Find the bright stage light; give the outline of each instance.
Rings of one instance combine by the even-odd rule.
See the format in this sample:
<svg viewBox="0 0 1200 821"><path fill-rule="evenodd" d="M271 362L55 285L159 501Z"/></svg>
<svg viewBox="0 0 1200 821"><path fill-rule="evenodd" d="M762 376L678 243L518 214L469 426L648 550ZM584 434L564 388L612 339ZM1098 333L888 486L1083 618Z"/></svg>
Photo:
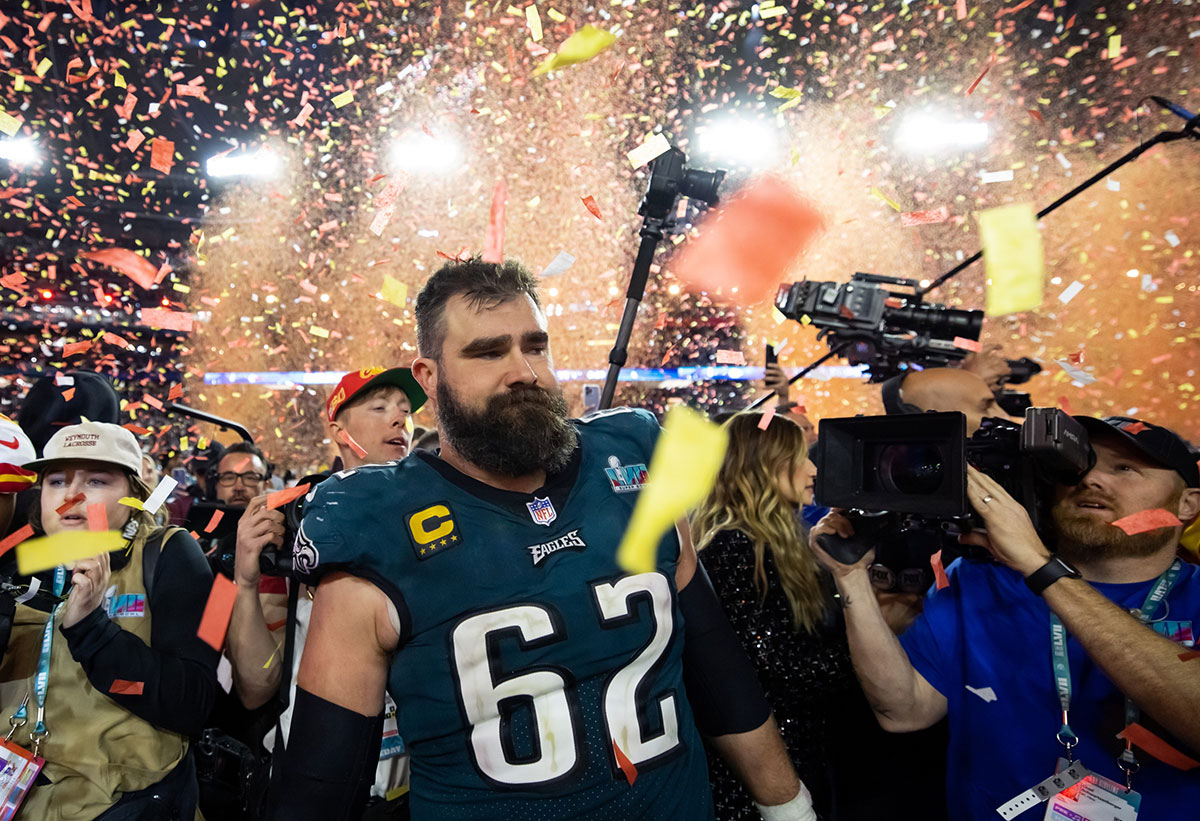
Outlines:
<svg viewBox="0 0 1200 821"><path fill-rule="evenodd" d="M896 135L897 146L904 150L912 152L928 152L956 148L966 148L982 145L988 141L989 129L986 122L958 121L928 113L912 114L904 120Z"/></svg>
<svg viewBox="0 0 1200 821"><path fill-rule="evenodd" d="M275 176L280 166L280 158L273 152L265 148L261 148L251 153L219 155L208 159L206 163L206 172L208 176L217 178L241 176L265 178Z"/></svg>
<svg viewBox="0 0 1200 821"><path fill-rule="evenodd" d="M0 140L0 158L8 161L13 164L27 164L35 162L38 158L35 140L27 137L15 139Z"/></svg>
<svg viewBox="0 0 1200 821"><path fill-rule="evenodd" d="M697 129L697 142L698 152L706 161L739 167L759 168L771 165L777 157L779 146L778 131L766 119L729 116L711 122Z"/></svg>
<svg viewBox="0 0 1200 821"><path fill-rule="evenodd" d="M394 161L400 168L415 174L434 174L447 173L455 170L461 166L463 160L461 147L455 139L443 134L436 139L423 132L414 132L400 138L393 146L391 154Z"/></svg>

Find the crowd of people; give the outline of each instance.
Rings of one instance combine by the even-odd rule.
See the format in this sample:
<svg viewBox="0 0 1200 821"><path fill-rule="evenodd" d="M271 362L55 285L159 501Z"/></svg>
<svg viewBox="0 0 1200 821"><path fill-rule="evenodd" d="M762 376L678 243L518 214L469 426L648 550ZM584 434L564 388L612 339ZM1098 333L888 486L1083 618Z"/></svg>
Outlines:
<svg viewBox="0 0 1200 821"><path fill-rule="evenodd" d="M1200 804L1200 661L1193 661L1194 622L1200 618L1200 570L1180 540L1200 513L1198 455L1181 436L1146 419L1076 417L1089 436L1092 466L1048 492L1049 521L1039 530L998 478L968 467L967 497L980 527L960 537L964 558L948 542L912 575L878 572L886 537L849 562L832 546L855 538L855 517L814 500L818 428L790 401L784 372L768 368L772 410L718 414L729 447L709 495L660 540L651 572L622 573L615 554L646 481L671 481L648 474L660 425L648 411L617 407L572 420L557 381L535 279L517 262L451 261L429 279L416 302L419 356L410 366L349 372L327 399L325 424L339 455L327 471L282 471L256 443L212 444L183 460L156 461L120 421L116 389L95 374L74 373L70 400L51 376L31 388L15 420L0 420L0 537L117 531L122 547L27 577L2 555L0 703L11 723L0 781L21 819L347 818L980 819L1042 817L1058 801L1063 817L1175 819ZM968 436L1002 412L995 402L1007 366L992 347L956 367L908 372L881 387L888 414L958 411ZM204 640L201 625L219 574L236 588L221 650ZM146 508L162 476L178 485L161 509ZM437 427L417 429L411 418L429 401ZM282 507L270 495L300 484L309 490ZM44 763L15 787L26 760Z"/></svg>

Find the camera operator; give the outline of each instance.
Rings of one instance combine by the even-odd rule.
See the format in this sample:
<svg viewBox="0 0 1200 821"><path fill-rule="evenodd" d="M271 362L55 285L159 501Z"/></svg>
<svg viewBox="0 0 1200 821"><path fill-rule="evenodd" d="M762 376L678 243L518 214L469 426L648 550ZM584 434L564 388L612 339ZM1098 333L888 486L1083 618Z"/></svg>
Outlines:
<svg viewBox="0 0 1200 821"><path fill-rule="evenodd" d="M246 508L254 497L263 493L268 477L267 461L262 451L251 442L236 442L224 450L216 471L216 493L218 501L227 506L237 508Z"/></svg>
<svg viewBox="0 0 1200 821"><path fill-rule="evenodd" d="M851 566L839 563L821 549L817 539L825 534L854 535L848 518L833 512L812 531L812 546L834 575L845 605L848 640L857 673L881 726L893 732L928 727L948 714L950 724L947 789L952 818L993 819L999 808L1056 773L1055 758L1068 753L1094 772L1120 783L1090 779L1073 796L1052 801L1092 801L1092 808L1121 806L1120 818L1134 818L1136 800L1126 796L1127 775L1141 796L1141 814L1148 819L1179 817L1184 808L1200 805L1200 779L1142 751L1148 735L1156 753L1180 766L1200 748L1200 675L1181 659L1177 639L1187 643L1200 616L1200 568L1175 560L1182 525L1168 526L1128 535L1112 523L1141 511L1166 510L1186 524L1200 512L1200 471L1182 439L1167 429L1133 419L1076 417L1091 437L1096 463L1077 484L1056 486L1051 514L1052 552L1035 532L1027 512L992 478L968 467L968 499L987 527L962 539L990 549L996 564L959 560L948 570L949 585L931 592L913 627L897 640L884 622L867 574L873 551ZM1138 739L1138 751L1116 738L1123 728ZM1042 818L1040 806L1007 818Z"/></svg>
<svg viewBox="0 0 1200 821"><path fill-rule="evenodd" d="M244 706L251 710L266 704L278 693L284 661L271 661L281 656L284 624L279 622L280 596L260 593L260 556L265 546L284 542L284 513L266 508L266 495L252 499L238 526L235 581L239 587L227 638L236 691ZM346 469L352 470L366 464L380 464L406 457L411 445L411 415L423 405L426 397L408 368L368 368L347 374L337 385L327 404L327 424ZM386 704L384 739L373 795L382 799L407 777L406 759L400 760L403 747L396 732L394 704ZM296 602L293 670L288 671L293 690L312 610L312 596L305 586ZM290 724L292 697L289 693L288 707L278 719L285 737ZM272 737L266 743L268 750L275 746ZM265 615L269 607L275 619Z"/></svg>
<svg viewBox="0 0 1200 821"><path fill-rule="evenodd" d="M927 411L956 411L965 414L967 422L966 436L974 434L985 417L1001 417L1005 414L996 403L995 397L984 378L973 372L957 368L932 368L927 370L904 372L881 383L881 393L885 411L889 414L919 413Z"/></svg>

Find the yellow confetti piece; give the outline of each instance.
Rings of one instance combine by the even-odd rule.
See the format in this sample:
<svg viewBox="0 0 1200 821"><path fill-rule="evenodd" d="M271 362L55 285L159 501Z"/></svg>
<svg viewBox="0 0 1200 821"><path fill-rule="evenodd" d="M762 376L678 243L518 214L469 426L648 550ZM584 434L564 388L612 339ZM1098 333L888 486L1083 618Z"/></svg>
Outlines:
<svg viewBox="0 0 1200 821"><path fill-rule="evenodd" d="M0 131L8 136L14 135L19 129L21 125L21 121L4 112L0 111Z"/></svg>
<svg viewBox="0 0 1200 821"><path fill-rule="evenodd" d="M537 7L532 4L525 8L525 15L531 38L536 42L540 42L543 37L543 32L541 19Z"/></svg>
<svg viewBox="0 0 1200 821"><path fill-rule="evenodd" d="M410 436L414 433L415 427L411 416L407 416L405 419L405 427Z"/></svg>
<svg viewBox="0 0 1200 821"><path fill-rule="evenodd" d="M786 101L775 110L778 111L783 111L799 105L802 100L802 90L797 88L784 87L780 86L770 90L770 96Z"/></svg>
<svg viewBox="0 0 1200 821"><path fill-rule="evenodd" d="M53 535L28 540L16 546L18 570L21 575L29 575L72 562L106 553L121 548L125 541L118 531L94 531L66 530Z"/></svg>
<svg viewBox="0 0 1200 821"><path fill-rule="evenodd" d="M637 573L655 570L657 549L664 533L691 508L704 499L713 487L728 444L728 432L685 406L676 406L667 415L650 463L647 482L640 494L618 550L617 563L627 571Z"/></svg>
<svg viewBox="0 0 1200 821"><path fill-rule="evenodd" d="M351 102L354 98L354 91L351 89L334 96L331 101L336 108L340 108Z"/></svg>
<svg viewBox="0 0 1200 821"><path fill-rule="evenodd" d="M787 12L784 6L775 6L768 8L760 8L759 15L761 19L766 20L781 16Z"/></svg>
<svg viewBox="0 0 1200 821"><path fill-rule="evenodd" d="M1112 60L1116 59L1120 56L1122 35L1118 34L1114 34L1109 37L1108 46L1108 59Z"/></svg>
<svg viewBox="0 0 1200 821"><path fill-rule="evenodd" d="M778 308L773 306L772 309L772 316L776 325L782 324L788 319Z"/></svg>
<svg viewBox="0 0 1200 821"><path fill-rule="evenodd" d="M648 163L670 150L671 146L663 134L659 133L652 136L641 145L626 154L633 168L638 168Z"/></svg>
<svg viewBox="0 0 1200 821"><path fill-rule="evenodd" d="M385 274L384 276L381 294L382 299L395 305L402 308L406 306L408 288L406 284L397 280L389 275Z"/></svg>
<svg viewBox="0 0 1200 821"><path fill-rule="evenodd" d="M1036 216L1031 204L1021 203L986 210L977 214L981 241L988 280L986 299L986 316L998 316L1037 308L1043 300L1044 278L1044 254Z"/></svg>
<svg viewBox="0 0 1200 821"><path fill-rule="evenodd" d="M325 338L329 338L329 330L313 325L309 329L310 334L316 337Z"/></svg>
<svg viewBox="0 0 1200 821"><path fill-rule="evenodd" d="M124 497L119 500L119 504L139 510L144 510L144 505L142 501L134 497Z"/></svg>
<svg viewBox="0 0 1200 821"><path fill-rule="evenodd" d="M47 58L43 58L35 69L36 75L40 78L44 77L44 76L52 65L52 61Z"/></svg>
<svg viewBox="0 0 1200 821"><path fill-rule="evenodd" d="M901 212L902 210L901 206L889 198L877 187L872 187L871 193L897 212Z"/></svg>
<svg viewBox="0 0 1200 821"><path fill-rule="evenodd" d="M114 86L117 88L126 88L127 84L125 79L121 73L118 71L114 73Z"/></svg>
<svg viewBox="0 0 1200 821"><path fill-rule="evenodd" d="M567 19L565 15L553 8L549 8L547 14L555 23L562 23Z"/></svg>
<svg viewBox="0 0 1200 821"><path fill-rule="evenodd" d="M552 70L588 61L615 43L617 37L609 32L601 30L589 24L577 31L562 43L555 54L549 57L533 71L534 76L539 76Z"/></svg>

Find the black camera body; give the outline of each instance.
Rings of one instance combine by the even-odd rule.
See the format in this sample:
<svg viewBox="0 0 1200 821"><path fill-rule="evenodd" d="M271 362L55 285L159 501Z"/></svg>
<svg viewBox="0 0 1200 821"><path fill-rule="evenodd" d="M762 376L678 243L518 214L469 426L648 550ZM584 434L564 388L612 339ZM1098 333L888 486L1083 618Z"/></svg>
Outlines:
<svg viewBox="0 0 1200 821"><path fill-rule="evenodd" d="M224 514L215 530L202 538L215 570L234 579L236 556L236 530L245 508L230 507L217 502L196 502L189 511L188 526L193 532L199 532L212 517L213 512L219 510ZM284 535L281 544L270 544L264 547L259 556L260 571L264 576L293 577L293 547L304 513L308 492L285 504L280 509L284 516ZM306 477L297 484L309 484L310 490L329 476L327 472Z"/></svg>
<svg viewBox="0 0 1200 821"><path fill-rule="evenodd" d="M806 281L781 285L774 305L785 316L796 321L810 323L819 329L818 339L825 340L831 349L841 349L841 353L851 364L868 366L871 382L880 382L898 373L910 362L925 368L949 365L966 357L968 349L955 344L955 339L978 340L983 324L983 311L954 309L940 304L924 304L918 291L919 283L913 280L859 272L847 283ZM885 290L879 285L894 285L912 289L912 293Z"/></svg>
<svg viewBox="0 0 1200 821"><path fill-rule="evenodd" d="M818 470L814 494L818 504L849 510L856 532L850 541L823 535L818 542L837 560L850 565L874 547L892 545L890 562L877 553L877 561L898 575L916 567L927 571L929 555L946 547L958 548L957 536L983 525L968 503L966 468L968 462L995 480L1028 511L1036 530L1044 532L1055 484L1075 484L1093 466L1095 458L1082 425L1057 408L1029 408L1023 425L989 417L971 438L965 436L965 415L955 412L823 419L815 460Z"/></svg>

